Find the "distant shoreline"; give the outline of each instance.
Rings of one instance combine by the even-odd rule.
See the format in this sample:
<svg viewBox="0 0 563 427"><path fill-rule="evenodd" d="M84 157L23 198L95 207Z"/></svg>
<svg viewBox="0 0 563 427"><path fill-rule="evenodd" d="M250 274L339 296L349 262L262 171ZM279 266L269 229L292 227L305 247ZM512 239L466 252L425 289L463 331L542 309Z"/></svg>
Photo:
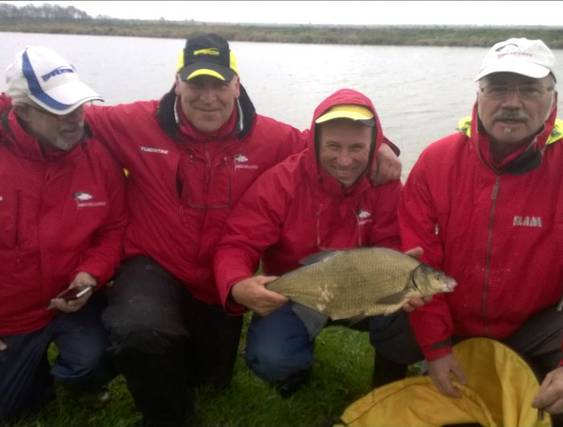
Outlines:
<svg viewBox="0 0 563 427"><path fill-rule="evenodd" d="M291 26L220 24L209 24L192 22L101 19L48 20L44 19L2 19L0 32L23 32L140 37L184 39L194 34L205 32L216 32L231 41L330 44L379 45L440 46L489 46L501 40L511 37L541 38L550 48L563 48L563 27L518 27L418 26L328 26L297 25Z"/></svg>

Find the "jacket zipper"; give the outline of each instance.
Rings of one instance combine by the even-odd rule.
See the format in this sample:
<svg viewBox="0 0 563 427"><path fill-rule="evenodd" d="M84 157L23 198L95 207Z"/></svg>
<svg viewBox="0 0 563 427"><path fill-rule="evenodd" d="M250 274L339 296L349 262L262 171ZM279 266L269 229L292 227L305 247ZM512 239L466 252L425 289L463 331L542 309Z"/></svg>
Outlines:
<svg viewBox="0 0 563 427"><path fill-rule="evenodd" d="M15 220L15 241L14 243L16 248L20 248L20 196L20 192L18 189L16 192L16 199Z"/></svg>
<svg viewBox="0 0 563 427"><path fill-rule="evenodd" d="M500 176L496 175L495 183L492 189L491 196L492 204L489 217L487 242L486 249L486 263L484 279L484 285L482 299L482 316L485 327L484 336L490 336L490 332L488 324L488 309L487 311L489 285L492 253L492 243L494 223L494 219L500 183Z"/></svg>

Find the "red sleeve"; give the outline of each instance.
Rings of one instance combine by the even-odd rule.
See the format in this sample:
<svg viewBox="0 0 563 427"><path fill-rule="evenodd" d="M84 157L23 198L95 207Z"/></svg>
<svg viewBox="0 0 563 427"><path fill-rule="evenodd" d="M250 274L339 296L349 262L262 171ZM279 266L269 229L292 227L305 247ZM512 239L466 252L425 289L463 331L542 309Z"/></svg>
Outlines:
<svg viewBox="0 0 563 427"><path fill-rule="evenodd" d="M246 309L230 299L230 291L233 285L255 274L261 257L265 250L279 240L286 208L289 204L288 199L288 194L280 183L277 173L279 169L275 167L263 175L248 189L240 200L231 214L226 224L226 230L218 245L215 256L214 265L216 282L222 303L228 312L237 314L242 312Z"/></svg>
<svg viewBox="0 0 563 427"><path fill-rule="evenodd" d="M419 246L424 250L422 261L438 269L442 269L443 259L443 245L437 233L437 214L428 182L429 174L433 169L423 154L411 171L402 193L398 210L400 233L404 251ZM451 352L450 339L453 329L452 321L448 305L444 295L435 295L430 302L415 310L409 315L410 323L418 343L422 350L427 360L433 360L441 357Z"/></svg>
<svg viewBox="0 0 563 427"><path fill-rule="evenodd" d="M96 106L92 105L85 108L86 114L86 121L96 139L101 142L110 153L116 158L120 165L126 168L129 167L127 160L128 158L126 150L131 148L129 142L130 139L129 134L128 127L134 125L135 121L144 119L139 117L129 120L129 114L126 104L115 106Z"/></svg>
<svg viewBox="0 0 563 427"><path fill-rule="evenodd" d="M104 160L105 175L110 211L104 223L95 233L88 248L83 256L83 260L76 269L75 273L83 271L91 274L98 280L98 286L102 286L111 279L122 257L122 245L124 233L127 222L127 213L125 195L124 175L122 170L107 153Z"/></svg>

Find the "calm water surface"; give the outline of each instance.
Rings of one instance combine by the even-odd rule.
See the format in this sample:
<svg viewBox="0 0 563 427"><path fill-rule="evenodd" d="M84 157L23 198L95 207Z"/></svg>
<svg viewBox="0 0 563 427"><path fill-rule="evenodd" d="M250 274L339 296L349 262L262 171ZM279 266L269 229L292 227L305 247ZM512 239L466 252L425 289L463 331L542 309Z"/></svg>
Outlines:
<svg viewBox="0 0 563 427"><path fill-rule="evenodd" d="M423 148L431 142L452 132L459 118L470 114L475 96L475 84L473 80L487 48L323 45L234 42L230 44L237 55L241 80L259 112L289 123L301 129L309 126L313 111L320 101L338 88L349 87L361 91L373 100L382 122L384 131L401 149L405 178ZM174 39L9 33L0 33L0 67L4 70L13 59L16 52L28 45L44 45L54 49L73 62L84 80L102 94L110 105L142 99L158 98L172 87L178 55L184 44L184 40ZM557 59L556 74L563 80L563 50L554 50ZM0 90L5 89L4 76L0 81Z"/></svg>

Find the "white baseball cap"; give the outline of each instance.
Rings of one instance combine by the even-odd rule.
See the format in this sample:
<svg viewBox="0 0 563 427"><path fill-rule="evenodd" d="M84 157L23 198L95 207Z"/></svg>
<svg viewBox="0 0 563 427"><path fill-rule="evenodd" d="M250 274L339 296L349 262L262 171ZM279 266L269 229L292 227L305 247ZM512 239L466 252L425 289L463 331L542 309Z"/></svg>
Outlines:
<svg viewBox="0 0 563 427"><path fill-rule="evenodd" d="M534 40L523 38L512 38L507 40L497 43L489 50L484 59L475 81L493 73L505 72L514 73L537 79L542 78L553 72L553 67L555 62L555 58L553 54L543 41L538 39Z"/></svg>
<svg viewBox="0 0 563 427"><path fill-rule="evenodd" d="M46 110L57 115L66 115L86 102L96 100L104 101L96 92L80 80L75 67L60 55L50 49L39 46L32 46L24 49L17 54L14 63L9 66L6 71L7 94L15 100L28 98Z"/></svg>

